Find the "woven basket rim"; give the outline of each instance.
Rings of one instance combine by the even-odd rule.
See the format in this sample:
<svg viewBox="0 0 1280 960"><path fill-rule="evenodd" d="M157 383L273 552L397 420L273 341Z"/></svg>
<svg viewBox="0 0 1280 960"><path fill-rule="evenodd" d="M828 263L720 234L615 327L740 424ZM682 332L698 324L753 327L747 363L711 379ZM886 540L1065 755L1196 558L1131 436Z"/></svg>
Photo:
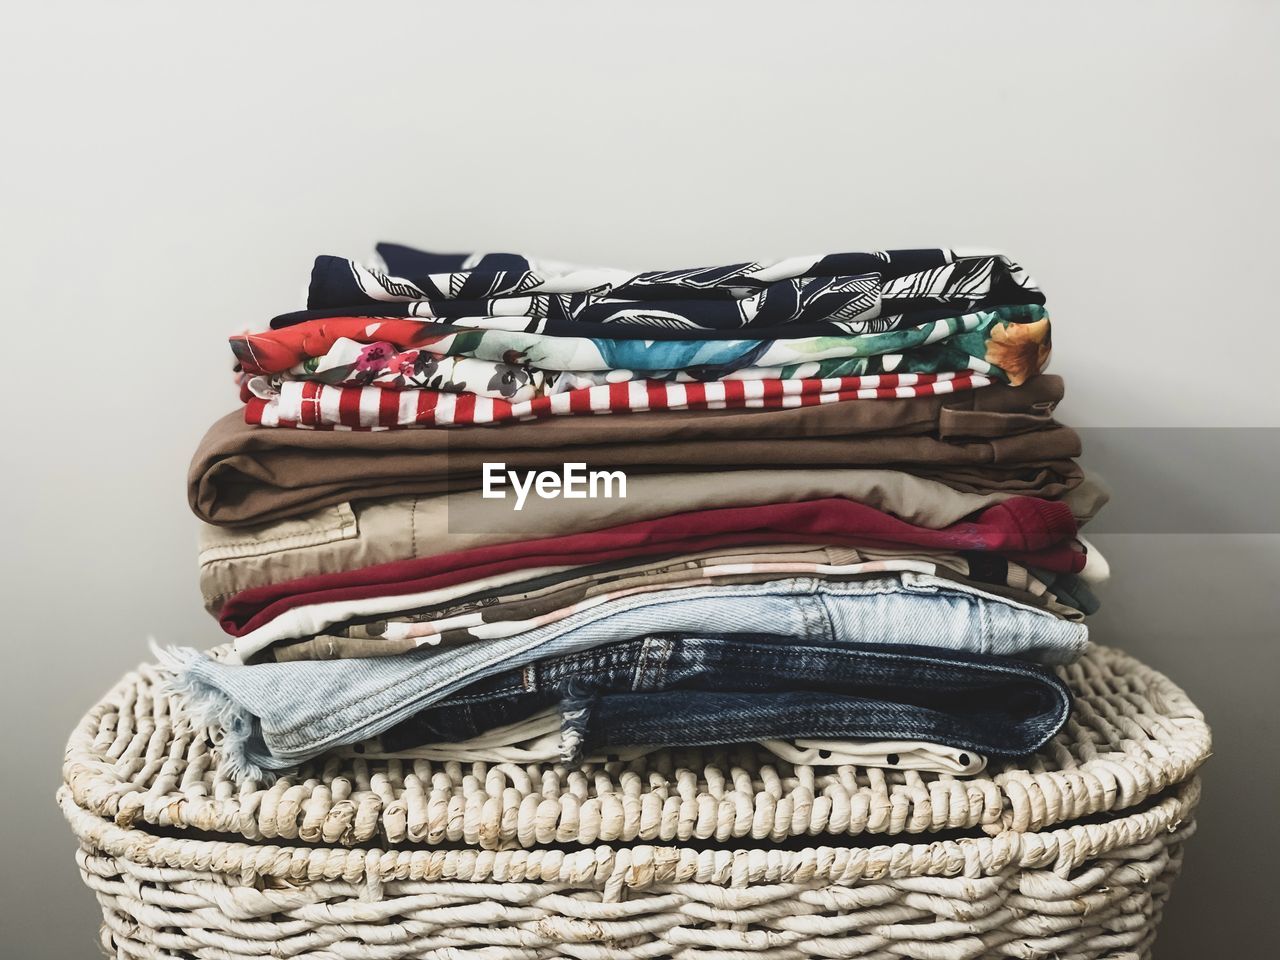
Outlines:
<svg viewBox="0 0 1280 960"><path fill-rule="evenodd" d="M125 828L139 823L260 842L279 839L328 846L458 843L486 848L631 842L686 843L692 840L874 835L908 836L953 830L1032 831L1134 807L1191 776L1210 754L1210 733L1201 713L1171 680L1118 650L1097 646L1076 664L1059 670L1078 695L1076 708L1064 732L1036 756L968 778L857 768L793 767L752 748L707 751L691 763L679 763L677 753L659 754L634 762L568 768L556 765L468 764L330 755L267 787L234 784L217 769L216 734L191 723L178 699L159 690L166 676L155 666L145 664L122 679L77 725L67 745L63 776L75 805Z"/></svg>
<svg viewBox="0 0 1280 960"><path fill-rule="evenodd" d="M1193 777L1142 809L1107 821L1063 826L1043 832L1005 831L993 836L857 847L814 846L794 851L774 848L700 850L695 847L642 844L603 845L577 850L519 848L503 850L421 848L408 850L259 844L158 835L133 827L121 827L78 806L66 785L58 790L57 801L83 849L155 868L228 875L247 885L264 878L294 883L329 881L384 883L404 881L454 881L472 883L540 882L579 886L609 883L639 888L681 882L713 883L721 886L767 883L850 884L864 880L897 880L926 877L986 877L1010 869L1051 869L1063 876L1086 862L1113 852L1153 842L1160 834L1189 828L1200 796L1200 778Z"/></svg>

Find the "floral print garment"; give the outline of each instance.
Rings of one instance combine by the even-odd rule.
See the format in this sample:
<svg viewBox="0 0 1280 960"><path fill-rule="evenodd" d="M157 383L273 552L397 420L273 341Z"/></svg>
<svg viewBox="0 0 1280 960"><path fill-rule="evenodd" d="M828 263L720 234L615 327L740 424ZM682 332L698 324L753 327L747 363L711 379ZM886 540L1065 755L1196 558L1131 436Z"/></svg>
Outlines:
<svg viewBox="0 0 1280 960"><path fill-rule="evenodd" d="M455 357L441 357L416 348L402 351L388 343L364 344L342 339L323 358L309 361L284 374L246 376L243 400L250 395L268 399L280 393L286 382L312 382L337 387L375 386L390 389L424 389L452 393L464 393L519 402L590 387L647 380L683 383L726 381L770 381L866 377L881 374L935 374L943 376L975 371L1000 379L1000 371L984 359L972 357L945 341L904 355L840 358L774 367L741 367L708 379L706 370L642 371L623 369L584 372L544 371L526 365Z"/></svg>
<svg viewBox="0 0 1280 960"><path fill-rule="evenodd" d="M654 341L556 337L509 330L460 330L441 324L402 318L345 317L317 320L278 330L231 337L232 350L248 374L282 374L291 379L313 379L332 384L383 382L390 386L426 386L448 390L442 383L460 382L432 365L431 356L483 360L513 368L549 373L631 371L659 380L677 372L698 380L722 379L744 368L782 368L784 376L816 376L834 376L896 371L931 372L977 369L1016 386L1042 369L1051 351L1048 313L1039 305L1017 305L945 318L902 330L856 335L770 340ZM834 360L846 362L844 370L811 366ZM439 375L441 385L428 382Z"/></svg>

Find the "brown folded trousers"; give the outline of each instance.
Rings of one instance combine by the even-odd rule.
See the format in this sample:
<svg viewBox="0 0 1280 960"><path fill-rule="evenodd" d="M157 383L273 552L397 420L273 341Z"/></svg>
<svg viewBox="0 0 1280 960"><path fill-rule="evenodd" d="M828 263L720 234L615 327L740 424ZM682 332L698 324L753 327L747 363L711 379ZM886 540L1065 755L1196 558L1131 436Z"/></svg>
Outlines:
<svg viewBox="0 0 1280 960"><path fill-rule="evenodd" d="M1077 434L1052 420L1052 412L1063 393L1061 377L1045 375L1016 388L996 385L952 395L847 402L769 411L689 411L565 417L491 427L373 431L319 431L249 426L239 410L214 423L196 452L189 472L189 500L196 515L210 523L222 525L262 523L353 499L446 492L478 488L485 462L504 462L508 469L560 469L565 462L582 462L591 470L618 469L636 473L725 468L893 467L974 493L1001 490L1056 499L1080 483L1084 475L1072 459L1081 451Z"/></svg>

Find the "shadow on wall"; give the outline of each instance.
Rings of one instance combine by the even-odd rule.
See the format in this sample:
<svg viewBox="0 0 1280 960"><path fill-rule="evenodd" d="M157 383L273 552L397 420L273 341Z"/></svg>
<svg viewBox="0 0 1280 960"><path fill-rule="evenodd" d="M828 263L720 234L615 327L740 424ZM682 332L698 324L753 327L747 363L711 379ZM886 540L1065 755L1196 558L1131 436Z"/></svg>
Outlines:
<svg viewBox="0 0 1280 960"><path fill-rule="evenodd" d="M1080 428L1083 446L1082 464L1097 475L1112 492L1111 502L1087 528L1087 534L1280 534L1280 508L1275 497L1280 481L1280 428Z"/></svg>
<svg viewBox="0 0 1280 960"><path fill-rule="evenodd" d="M1267 897L1275 885L1269 860L1280 847L1280 830L1272 810L1280 781L1275 764L1257 764L1260 746L1275 743L1280 727L1273 705L1276 679L1280 673L1280 538L1256 534L1279 534L1280 429L1270 428L1082 428L1083 464L1109 486L1113 499L1085 532L1109 560L1113 577L1102 595L1103 607L1090 623L1096 641L1122 647L1168 675L1202 708L1214 733L1214 755L1205 770L1205 793L1198 813L1199 835L1188 845L1186 866L1161 929L1156 954L1168 960L1189 960L1219 952L1249 956L1256 952L1256 917L1272 909Z"/></svg>

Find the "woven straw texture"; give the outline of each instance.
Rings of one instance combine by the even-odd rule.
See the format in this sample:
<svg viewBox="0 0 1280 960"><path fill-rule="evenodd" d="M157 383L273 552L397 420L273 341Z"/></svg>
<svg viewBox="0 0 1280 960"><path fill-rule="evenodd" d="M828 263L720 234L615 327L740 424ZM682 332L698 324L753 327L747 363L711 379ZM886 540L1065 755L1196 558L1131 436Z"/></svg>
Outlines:
<svg viewBox="0 0 1280 960"><path fill-rule="evenodd" d="M108 957L174 960L250 958L509 960L562 957L596 960L651 957L708 958L836 958L946 960L997 957L1069 960L1147 957L1182 854L1199 788L1195 779L1155 804L1119 819L1052 830L896 846L713 850L647 846L564 850L353 850L296 846L265 846L163 837L118 827L75 806L65 788L59 799L81 842L80 869L103 909L102 946Z"/></svg>
<svg viewBox="0 0 1280 960"><path fill-rule="evenodd" d="M125 678L82 722L69 742L59 802L81 843L77 862L103 910L102 947L109 957L160 960L230 960L271 957L316 960L501 960L658 958L854 958L900 960L1147 958L1192 822L1200 786L1193 772L1209 753L1209 733L1198 710L1165 678L1116 651L1099 649L1064 673L1079 698L1072 722L1050 747L1018 768L1006 766L969 780L845 767L827 771L787 765L752 749L657 754L632 763L582 767L440 764L336 755L271 786L235 785L217 771L216 732L194 726L159 686L164 677L148 666ZM884 844L873 835L935 832L926 842Z"/></svg>
<svg viewBox="0 0 1280 960"><path fill-rule="evenodd" d="M792 837L922 834L941 831L1026 832L1131 808L1190 776L1210 753L1209 731L1199 710L1166 678L1116 650L1098 647L1076 664L1060 671L1078 698L1071 720L1061 734L1037 755L967 778L859 768L794 767L757 748L659 752L632 762L582 766L442 763L418 759L366 759L347 751L315 762L265 788L254 782L237 785L218 770L217 733L193 724L177 700L159 692L164 676L150 666L129 675L80 722L68 744L63 776L75 805L120 827L141 826L191 830L260 842L278 840L323 845L459 844L491 850L559 844L779 841Z"/></svg>

